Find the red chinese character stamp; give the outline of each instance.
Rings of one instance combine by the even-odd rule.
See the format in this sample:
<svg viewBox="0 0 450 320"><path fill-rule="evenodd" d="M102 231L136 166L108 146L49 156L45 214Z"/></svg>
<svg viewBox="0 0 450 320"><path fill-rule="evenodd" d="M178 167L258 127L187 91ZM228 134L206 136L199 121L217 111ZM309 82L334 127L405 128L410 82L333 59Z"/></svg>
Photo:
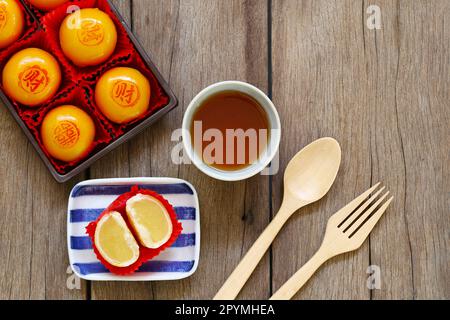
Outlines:
<svg viewBox="0 0 450 320"><path fill-rule="evenodd" d="M73 123L69 121L62 121L62 122L58 124L54 130L54 138L57 143L63 148L67 149L72 147L78 142L80 134L78 129L76 125Z"/></svg>
<svg viewBox="0 0 450 320"><path fill-rule="evenodd" d="M6 24L7 22L8 15L7 14L6 8L4 4L0 4L0 30L2 30Z"/></svg>
<svg viewBox="0 0 450 320"><path fill-rule="evenodd" d="M49 82L48 72L40 67L36 65L28 68L26 70L19 74L19 84L22 89L27 92L33 94L38 94L42 92L47 86Z"/></svg>
<svg viewBox="0 0 450 320"><path fill-rule="evenodd" d="M113 88L112 97L115 102L120 105L124 107L130 107L134 106L139 99L140 95L139 90L135 83L128 81L120 80L115 83Z"/></svg>
<svg viewBox="0 0 450 320"><path fill-rule="evenodd" d="M101 43L104 39L104 35L105 35L103 26L96 21L90 20L85 20L81 22L80 28L77 33L79 41L83 44L87 46L95 46Z"/></svg>

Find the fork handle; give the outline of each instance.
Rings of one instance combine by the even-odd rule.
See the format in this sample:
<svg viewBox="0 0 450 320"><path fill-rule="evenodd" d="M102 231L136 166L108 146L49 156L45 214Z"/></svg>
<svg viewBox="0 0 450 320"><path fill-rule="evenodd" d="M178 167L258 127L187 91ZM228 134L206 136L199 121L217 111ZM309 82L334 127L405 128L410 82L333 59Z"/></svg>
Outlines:
<svg viewBox="0 0 450 320"><path fill-rule="evenodd" d="M299 270L269 299L272 300L290 300L303 286L312 276L319 268L323 263L327 261L330 257L324 250L319 249L319 251Z"/></svg>

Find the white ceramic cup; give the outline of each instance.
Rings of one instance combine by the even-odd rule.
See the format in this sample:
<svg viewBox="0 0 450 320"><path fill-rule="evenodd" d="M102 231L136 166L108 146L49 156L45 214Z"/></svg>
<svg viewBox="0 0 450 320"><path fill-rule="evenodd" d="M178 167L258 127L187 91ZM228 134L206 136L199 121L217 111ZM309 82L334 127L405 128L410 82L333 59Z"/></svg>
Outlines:
<svg viewBox="0 0 450 320"><path fill-rule="evenodd" d="M207 175L213 178L224 181L238 181L247 179L263 171L270 163L274 158L278 150L281 138L281 124L279 115L274 105L264 92L254 86L244 82L236 81L225 81L211 85L200 92L192 101L189 105L185 113L182 126L183 143L185 151L190 159L198 169ZM262 152L258 160L246 168L234 171L226 171L218 169L206 164L195 151L190 135L190 131L194 115L203 102L211 96L224 91L237 91L248 95L255 99L266 112L269 124L270 134L266 151Z"/></svg>

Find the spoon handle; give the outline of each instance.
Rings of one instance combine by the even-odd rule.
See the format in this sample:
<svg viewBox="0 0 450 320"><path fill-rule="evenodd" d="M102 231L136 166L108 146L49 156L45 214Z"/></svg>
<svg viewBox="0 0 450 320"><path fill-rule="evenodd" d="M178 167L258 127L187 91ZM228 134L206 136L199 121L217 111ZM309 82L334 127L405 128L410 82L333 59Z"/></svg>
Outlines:
<svg viewBox="0 0 450 320"><path fill-rule="evenodd" d="M275 238L286 222L292 214L297 208L293 209L289 206L283 205L281 209L261 235L259 237L238 265L219 291L214 298L214 300L234 300L237 296L272 243Z"/></svg>

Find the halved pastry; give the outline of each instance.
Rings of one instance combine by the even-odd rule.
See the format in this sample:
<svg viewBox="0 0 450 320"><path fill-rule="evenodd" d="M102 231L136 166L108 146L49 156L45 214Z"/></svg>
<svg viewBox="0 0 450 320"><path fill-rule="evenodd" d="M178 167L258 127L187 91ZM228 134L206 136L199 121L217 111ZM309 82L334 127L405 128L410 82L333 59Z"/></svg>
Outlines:
<svg viewBox="0 0 450 320"><path fill-rule="evenodd" d="M133 227L136 234L142 246L152 249L157 249L166 243L171 237L173 229L172 221L168 212L164 205L157 199L149 195L145 195L139 193L128 200L126 204L126 211L129 221Z"/></svg>
<svg viewBox="0 0 450 320"><path fill-rule="evenodd" d="M138 260L140 253L139 245L127 225L120 212L112 211L101 218L98 223L95 232L95 245L102 257L110 264L117 267L128 267Z"/></svg>

